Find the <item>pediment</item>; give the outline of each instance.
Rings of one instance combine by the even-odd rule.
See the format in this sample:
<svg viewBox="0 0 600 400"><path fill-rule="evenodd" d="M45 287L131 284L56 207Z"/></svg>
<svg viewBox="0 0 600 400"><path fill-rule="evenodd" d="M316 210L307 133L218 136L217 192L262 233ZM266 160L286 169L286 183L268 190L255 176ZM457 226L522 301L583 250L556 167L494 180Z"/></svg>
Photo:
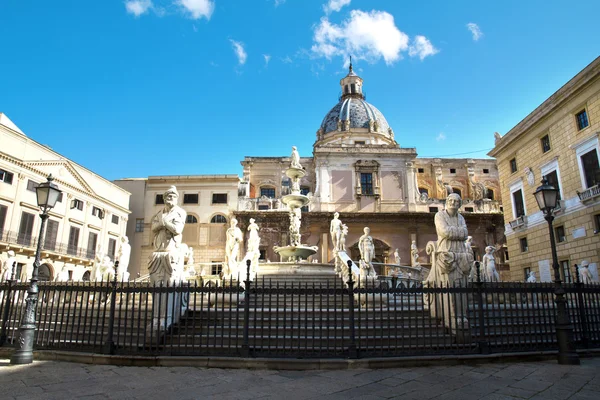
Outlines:
<svg viewBox="0 0 600 400"><path fill-rule="evenodd" d="M77 190L82 191L91 195L95 195L95 193L91 187L79 173L75 167L67 160L56 160L54 161L25 161L24 163L29 166L38 170L41 170L46 175L52 174L56 183L72 187Z"/></svg>

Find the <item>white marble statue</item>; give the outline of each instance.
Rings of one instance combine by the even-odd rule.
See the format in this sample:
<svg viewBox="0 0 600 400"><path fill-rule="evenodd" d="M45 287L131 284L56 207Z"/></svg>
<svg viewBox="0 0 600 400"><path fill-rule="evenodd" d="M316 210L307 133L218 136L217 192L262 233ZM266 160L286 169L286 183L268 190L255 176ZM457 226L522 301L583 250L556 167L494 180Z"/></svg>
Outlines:
<svg viewBox="0 0 600 400"><path fill-rule="evenodd" d="M534 271L530 271L532 272L529 272L528 277L526 281L528 283L536 283L537 281L536 276Z"/></svg>
<svg viewBox="0 0 600 400"><path fill-rule="evenodd" d="M342 226L343 224L341 220L339 220L339 213L335 211L333 218L330 223L330 233L332 241L333 247L332 246L333 251L338 251L340 248L340 237L342 233Z"/></svg>
<svg viewBox="0 0 600 400"><path fill-rule="evenodd" d="M411 244L411 266L416 267L420 266L419 259L419 251L415 240L413 240Z"/></svg>
<svg viewBox="0 0 600 400"><path fill-rule="evenodd" d="M393 254L395 263L396 265L400 265L401 259L399 255L399 250L400 249L396 248Z"/></svg>
<svg viewBox="0 0 600 400"><path fill-rule="evenodd" d="M580 265L578 270L580 278L580 282L584 284L590 284L593 282L593 278L591 273L589 270L589 263L587 260L583 260Z"/></svg>
<svg viewBox="0 0 600 400"><path fill-rule="evenodd" d="M193 278L196 274L193 248L188 246L187 244L182 243L180 247L181 254L183 265L182 275L179 279L183 280Z"/></svg>
<svg viewBox="0 0 600 400"><path fill-rule="evenodd" d="M468 236L465 242L465 245L467 252L472 252L472 240L473 240L472 236Z"/></svg>
<svg viewBox="0 0 600 400"><path fill-rule="evenodd" d="M247 245L247 252L252 252L256 253L256 252L260 253L259 249L260 243L260 238L258 232L260 228L256 223L254 218L250 218L250 223L247 229L249 234Z"/></svg>
<svg viewBox="0 0 600 400"><path fill-rule="evenodd" d="M461 199L458 194L453 193L447 196L445 209L436 213L435 218L435 223L438 240L435 245L431 269L426 281L427 286L441 286L445 285L456 286L466 286L467 278L474 260L473 253L468 251L465 242L469 236L464 218L458 211L461 205ZM468 335L469 323L467 317L468 300L466 294L441 294L432 296L440 307L443 302L450 311L444 314L444 324L454 332ZM435 314L436 312L430 303L430 309ZM432 303L432 297L429 297L428 302Z"/></svg>
<svg viewBox="0 0 600 400"><path fill-rule="evenodd" d="M100 280L104 282L108 282L113 280L115 275L115 271L114 264L111 260L109 256L105 255L103 259L99 266L99 270Z"/></svg>
<svg viewBox="0 0 600 400"><path fill-rule="evenodd" d="M116 273L119 281L129 281L129 276L128 267L130 259L131 251L131 246L127 237L128 236L121 236L121 243L116 258L119 262Z"/></svg>
<svg viewBox="0 0 600 400"><path fill-rule="evenodd" d="M375 254L375 249L373 240L370 234L370 228L366 227L364 229L364 234L359 238L358 245L360 252L361 257L360 264L360 272L361 280L368 278L373 278L377 276L372 264L373 259Z"/></svg>
<svg viewBox="0 0 600 400"><path fill-rule="evenodd" d="M500 278L495 266L495 259L493 255L495 248L492 246L487 246L485 249L486 254L483 257L483 269L485 272L485 280L491 282L499 282Z"/></svg>
<svg viewBox="0 0 600 400"><path fill-rule="evenodd" d="M92 268L90 276L90 281L101 281L102 279L101 269L100 265L101 265L104 259L105 255L102 245L98 245L95 254Z"/></svg>
<svg viewBox="0 0 600 400"><path fill-rule="evenodd" d="M290 244L293 246L301 246L301 237L300 233L301 221L301 208L294 208L289 212L290 224L289 228L290 240Z"/></svg>
<svg viewBox="0 0 600 400"><path fill-rule="evenodd" d="M182 233L184 228L187 212L177 205L179 195L175 186L171 186L163 195L164 203L164 207L151 219L151 231L153 235L153 243L154 251L150 258L148 267L150 276L150 282L154 284L163 284L172 283L181 278L183 270L183 259L180 248L182 241Z"/></svg>
<svg viewBox="0 0 600 400"><path fill-rule="evenodd" d="M4 262L2 266L2 270L0 278L4 281L11 280L13 272L13 268L16 268L15 262L16 262L15 252L13 250L9 250L7 253L7 258Z"/></svg>
<svg viewBox="0 0 600 400"><path fill-rule="evenodd" d="M56 276L55 281L58 282L65 282L69 281L69 273L68 268L66 264L64 264L61 269L59 273Z"/></svg>
<svg viewBox="0 0 600 400"><path fill-rule="evenodd" d="M339 251L341 251L345 252L346 250L346 238L348 233L348 229L347 225L343 224L342 223L342 227L339 242Z"/></svg>
<svg viewBox="0 0 600 400"><path fill-rule="evenodd" d="M298 152L296 146L292 146L291 163L291 168L303 169L301 168L303 168L301 164L300 163L300 157Z"/></svg>
<svg viewBox="0 0 600 400"><path fill-rule="evenodd" d="M532 169L528 167L526 167L524 171L526 176L527 181L529 186L534 186L535 184L535 178L534 173Z"/></svg>
<svg viewBox="0 0 600 400"><path fill-rule="evenodd" d="M238 270L238 261L240 244L243 240L243 234L239 227L237 227L238 221L233 217L230 222L230 228L227 229L226 236L226 242L225 261L223 269L223 278L230 277L237 278Z"/></svg>

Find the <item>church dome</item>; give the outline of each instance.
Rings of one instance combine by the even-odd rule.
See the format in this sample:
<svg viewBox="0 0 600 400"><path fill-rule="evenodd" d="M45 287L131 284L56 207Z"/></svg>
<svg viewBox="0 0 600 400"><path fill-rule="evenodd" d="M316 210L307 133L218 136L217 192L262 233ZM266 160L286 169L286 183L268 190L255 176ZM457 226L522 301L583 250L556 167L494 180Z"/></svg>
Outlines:
<svg viewBox="0 0 600 400"><path fill-rule="evenodd" d="M342 121L342 126L344 126L344 121L349 121L348 129L361 128L369 129L372 121L373 125L377 125L377 131L383 133L388 133L389 125L382 113L374 106L363 99L359 97L351 97L349 96L340 100L327 114L321 123L321 127L324 133L328 133L334 131L338 131L338 121Z"/></svg>

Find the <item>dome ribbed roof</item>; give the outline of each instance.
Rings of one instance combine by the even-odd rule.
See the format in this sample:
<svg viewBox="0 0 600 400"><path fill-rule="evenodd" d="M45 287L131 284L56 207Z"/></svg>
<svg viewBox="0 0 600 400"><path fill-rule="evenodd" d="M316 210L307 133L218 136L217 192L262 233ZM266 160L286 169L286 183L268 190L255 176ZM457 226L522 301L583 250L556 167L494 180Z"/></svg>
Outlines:
<svg viewBox="0 0 600 400"><path fill-rule="evenodd" d="M389 128L389 124L381 112L374 106L361 98L353 97L345 97L329 111L321 123L321 127L324 133L327 133L338 130L338 120L345 121L350 120L350 129L355 128L369 128L369 121L372 120L377 123L378 127L377 131L381 133L387 133Z"/></svg>

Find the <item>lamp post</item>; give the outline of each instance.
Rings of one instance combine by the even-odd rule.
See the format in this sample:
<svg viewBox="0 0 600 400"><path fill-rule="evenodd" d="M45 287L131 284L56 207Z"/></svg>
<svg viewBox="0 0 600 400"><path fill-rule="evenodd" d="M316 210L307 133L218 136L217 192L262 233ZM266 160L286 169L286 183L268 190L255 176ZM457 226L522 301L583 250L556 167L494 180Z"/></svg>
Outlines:
<svg viewBox="0 0 600 400"><path fill-rule="evenodd" d="M552 265L554 272L554 298L556 306L556 332L558 344L558 360L559 364L563 364L576 365L580 364L579 355L575 352L572 339L573 335L573 328L569 319L566 308L565 290L562 284L559 268L553 225L554 216L553 211L557 205L558 195L559 190L548 184L547 180L544 178L541 186L537 188L534 194L540 210L544 213L544 217L548 223L552 256Z"/></svg>
<svg viewBox="0 0 600 400"><path fill-rule="evenodd" d="M61 192L58 188L56 184L52 183L53 179L52 175L49 175L46 182L39 184L36 189L37 203L41 210L40 216L41 223L31 280L29 285L25 311L19 330L19 336L15 353L11 356L11 364L30 364L33 360L33 351L34 333L36 325L35 315L39 289L37 284L38 280L38 272L41 262L41 256L42 246L44 239L44 230L46 222L49 216L48 212L56 203Z"/></svg>

